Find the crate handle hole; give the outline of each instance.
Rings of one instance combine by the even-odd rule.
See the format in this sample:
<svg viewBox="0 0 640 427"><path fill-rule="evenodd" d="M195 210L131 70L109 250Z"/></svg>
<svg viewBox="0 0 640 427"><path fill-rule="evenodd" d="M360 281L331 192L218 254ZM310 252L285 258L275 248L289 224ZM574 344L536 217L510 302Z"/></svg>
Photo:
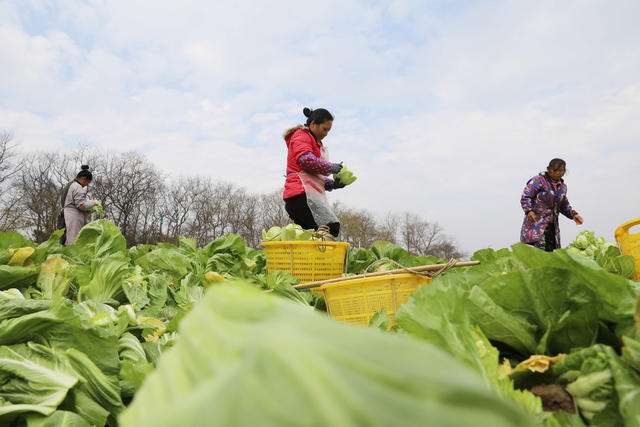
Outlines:
<svg viewBox="0 0 640 427"><path fill-rule="evenodd" d="M631 235L638 233L640 233L640 224L636 224L628 229L628 233Z"/></svg>

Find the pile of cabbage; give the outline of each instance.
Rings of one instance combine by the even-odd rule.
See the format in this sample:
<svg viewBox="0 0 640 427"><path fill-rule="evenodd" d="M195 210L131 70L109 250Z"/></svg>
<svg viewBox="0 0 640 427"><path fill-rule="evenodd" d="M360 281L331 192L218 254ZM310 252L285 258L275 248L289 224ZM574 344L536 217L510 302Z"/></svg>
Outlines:
<svg viewBox="0 0 640 427"><path fill-rule="evenodd" d="M613 247L618 248L617 244L610 242L606 242L604 236L596 237L594 232L586 230L581 232L580 232L573 242L567 247L568 251L582 255L589 258L595 257L599 253L607 250L608 248Z"/></svg>
<svg viewBox="0 0 640 427"><path fill-rule="evenodd" d="M291 223L283 227L275 226L271 227L268 231L262 230L262 235L263 241L304 241L321 240L318 238L313 237L314 230L305 230L299 225Z"/></svg>
<svg viewBox="0 0 640 427"><path fill-rule="evenodd" d="M567 251L576 254L580 255L586 258L593 259L606 270L613 273L621 275L632 280L635 269L635 259L629 255L622 255L617 244L612 242L607 242L603 236L597 237L593 231L585 230L578 234L575 240L567 246Z"/></svg>

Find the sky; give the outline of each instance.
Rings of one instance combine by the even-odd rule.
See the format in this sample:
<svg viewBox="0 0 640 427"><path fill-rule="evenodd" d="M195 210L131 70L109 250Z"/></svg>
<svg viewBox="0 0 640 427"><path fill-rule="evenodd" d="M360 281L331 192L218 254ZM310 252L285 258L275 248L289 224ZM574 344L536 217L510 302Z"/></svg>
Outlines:
<svg viewBox="0 0 640 427"><path fill-rule="evenodd" d="M519 202L524 185L556 156L567 160L568 199L585 220L582 227L563 217L560 224L564 246L582 230L592 230L612 241L615 227L640 215L640 11L637 0L598 1L326 0L321 2L196 0L166 1L0 0L0 130L12 132L20 150L65 150L84 145L118 151L141 151L168 176L197 175L232 182L253 192L269 192L281 188L287 156L282 131L303 121L302 108L325 107L336 117L325 141L333 161L342 161L359 177L355 185L330 193L328 199L383 216L389 212L411 212L440 225L468 254L485 247L503 248L518 241L523 215Z"/></svg>

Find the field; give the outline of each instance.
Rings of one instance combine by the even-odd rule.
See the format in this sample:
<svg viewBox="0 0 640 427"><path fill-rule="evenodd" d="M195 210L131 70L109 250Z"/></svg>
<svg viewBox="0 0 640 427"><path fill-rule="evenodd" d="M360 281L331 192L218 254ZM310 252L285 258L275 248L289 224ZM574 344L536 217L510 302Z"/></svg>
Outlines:
<svg viewBox="0 0 640 427"><path fill-rule="evenodd" d="M328 317L321 295L292 288L299 280L283 272L266 272L265 251L248 247L240 237L229 233L201 248L191 239L180 238L179 246L165 243L129 247L116 226L105 219L84 226L75 244L66 248L59 243L60 231L39 246L15 232L0 233L0 425L57 426L119 425L123 426L248 425L386 426L395 425L482 426L640 426L640 282L632 280L634 260L591 234L592 246L578 239L569 248L547 253L522 244L499 250L481 249L472 256L478 266L450 269L421 287L392 319L384 312L376 313L368 328L341 323ZM411 255L400 247L380 241L365 249L352 249L348 255L345 274L358 274L375 262L378 270L448 262L434 257Z"/></svg>

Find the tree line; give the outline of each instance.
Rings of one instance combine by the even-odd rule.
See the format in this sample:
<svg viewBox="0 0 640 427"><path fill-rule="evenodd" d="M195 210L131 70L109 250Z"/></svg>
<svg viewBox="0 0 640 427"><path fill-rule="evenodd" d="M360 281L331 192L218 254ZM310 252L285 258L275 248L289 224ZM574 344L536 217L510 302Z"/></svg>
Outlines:
<svg viewBox="0 0 640 427"><path fill-rule="evenodd" d="M261 241L261 231L275 225L282 226L291 222L286 213L282 199L282 189L266 194L254 194L232 183L199 176L169 178L141 153L131 152L120 153L83 147L63 152L20 152L11 132L1 132L0 137L0 231L19 231L38 242L46 241L56 228L62 188L76 176L81 164L90 164L94 179L89 188L89 195L102 203L105 216L119 227L129 245L177 242L178 236L193 237L202 246L226 233L236 233L243 237L249 246L258 247ZM354 209L336 202L333 207L341 223L340 240L348 242L354 247L367 247L376 240L386 240L403 247L413 254L425 254L448 258L465 256L438 223L427 221L412 213L388 213L381 220L368 210Z"/></svg>

